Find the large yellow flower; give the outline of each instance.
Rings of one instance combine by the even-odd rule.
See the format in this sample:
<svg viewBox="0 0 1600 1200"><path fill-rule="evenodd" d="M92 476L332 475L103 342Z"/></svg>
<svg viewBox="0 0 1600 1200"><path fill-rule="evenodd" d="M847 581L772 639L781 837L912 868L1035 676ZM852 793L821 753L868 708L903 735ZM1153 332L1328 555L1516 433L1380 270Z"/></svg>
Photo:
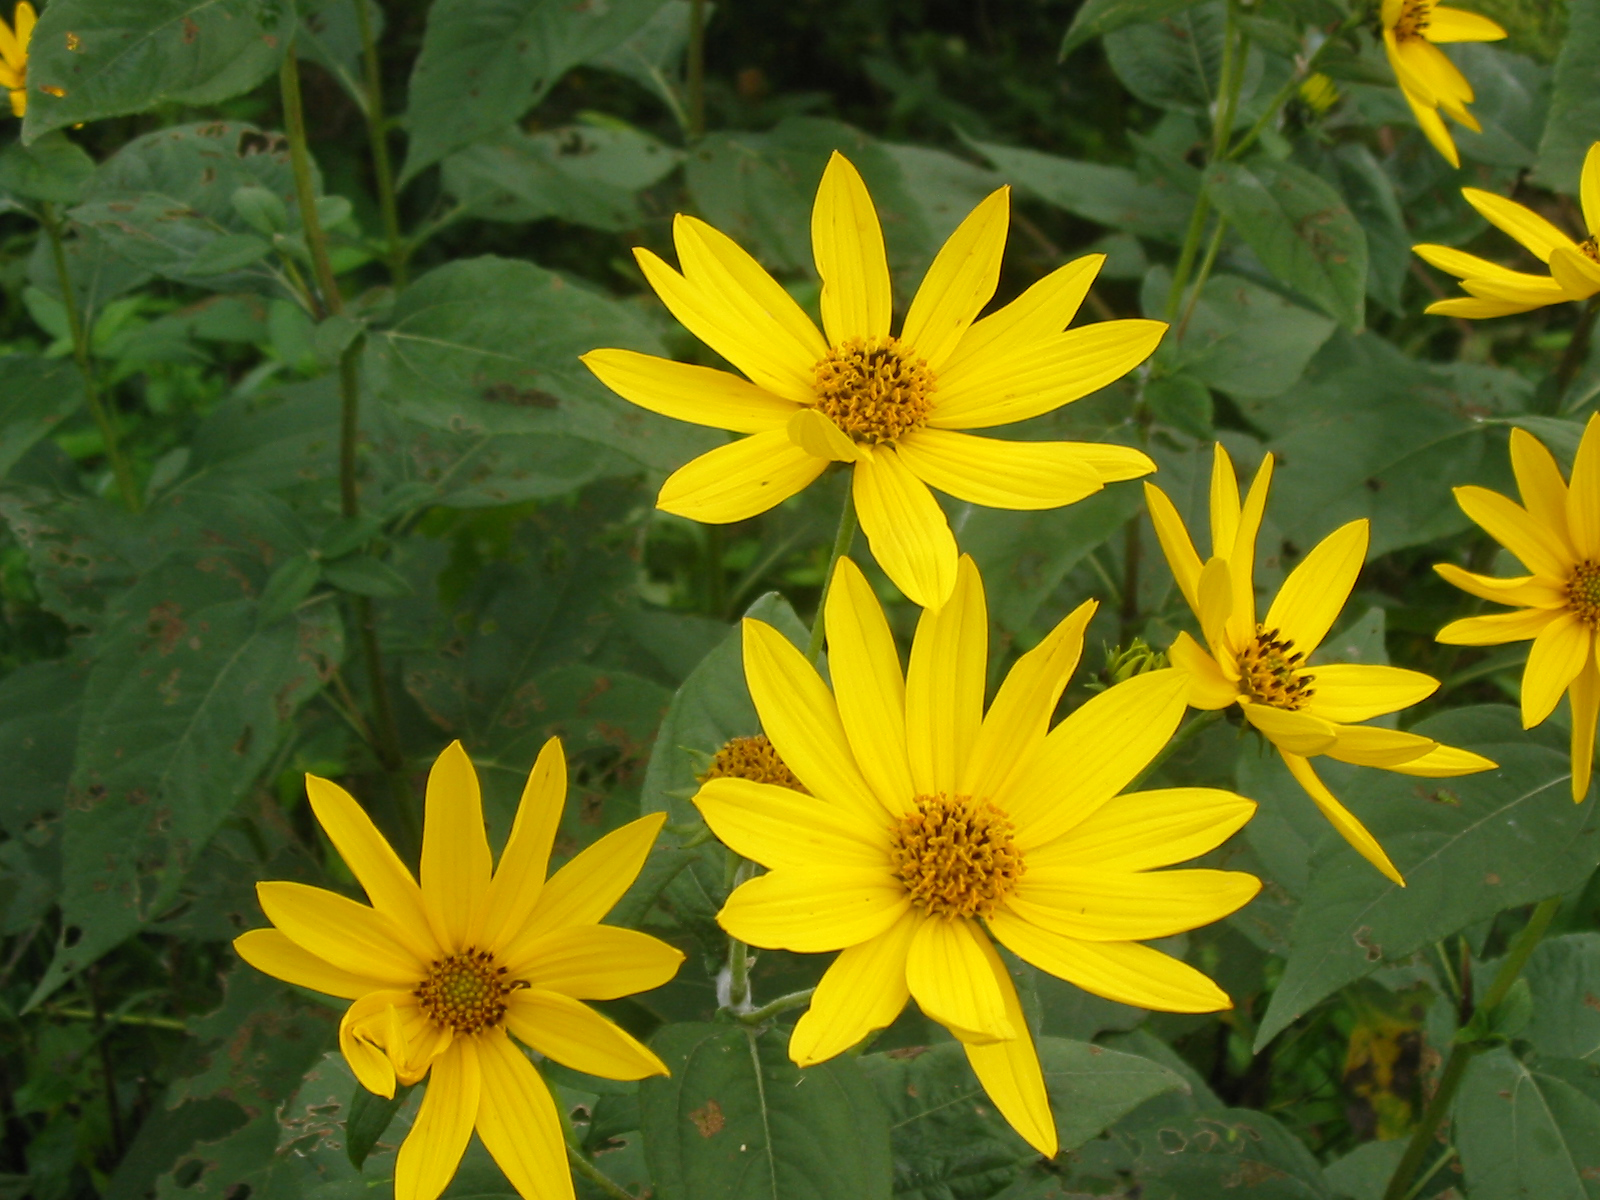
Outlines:
<svg viewBox="0 0 1600 1200"><path fill-rule="evenodd" d="M0 85L8 89L14 115L19 118L26 115L26 83L28 50L32 32L37 20L35 10L27 0L20 0L14 8L14 30L0 18Z"/></svg>
<svg viewBox="0 0 1600 1200"><path fill-rule="evenodd" d="M1401 89L1422 131L1442 156L1459 169L1459 155L1439 110L1470 130L1480 133L1481 125L1465 106L1475 98L1470 84L1450 59L1438 49L1436 43L1491 41L1506 38L1505 30L1485 16L1437 4L1434 0L1383 0L1381 15L1382 34L1387 54Z"/></svg>
<svg viewBox="0 0 1600 1200"><path fill-rule="evenodd" d="M518 1192L529 1200L566 1200L573 1196L560 1115L539 1073L508 1033L544 1055L595 1076L631 1080L667 1071L656 1055L580 1001L613 998L659 986L674 975L683 955L643 932L598 924L639 872L664 818L658 814L633 822L597 841L546 882L544 874L566 794L566 768L559 741L550 739L532 770L498 868L492 870L476 773L458 742L439 755L428 780L420 886L350 794L328 781L308 775L308 792L317 820L372 902L370 907L325 890L293 882L258 883L258 900L275 928L250 931L234 941L239 954L254 967L287 982L353 1001L340 1024L340 1047L361 1084L382 1096L429 1075L425 1098L397 1158L395 1200L434 1200L449 1182L474 1129Z"/></svg>
<svg viewBox="0 0 1600 1200"><path fill-rule="evenodd" d="M1211 493L1211 557L1203 565L1173 503L1159 488L1145 484L1149 512L1175 580L1201 625L1210 653L1186 633L1180 633L1169 652L1173 665L1191 675L1190 705L1211 711L1237 704L1250 724L1277 747L1289 770L1340 834L1393 882L1405 882L1377 841L1319 779L1308 759L1317 755L1417 776L1446 777L1491 769L1495 764L1481 756L1412 733L1359 723L1417 703L1438 689L1438 681L1422 673L1388 666L1310 663L1354 586L1369 544L1366 520L1350 521L1318 544L1289 575L1262 621L1257 620L1253 573L1255 546L1272 474L1273 457L1268 452L1243 504L1229 456L1220 444L1215 446Z"/></svg>
<svg viewBox="0 0 1600 1200"><path fill-rule="evenodd" d="M1588 237L1577 243L1548 220L1517 202L1474 188L1462 188L1462 195L1492 224L1511 236L1550 267L1549 276L1517 271L1450 247L1431 244L1414 245L1414 252L1434 266L1459 278L1468 296L1435 301L1426 309L1427 313L1469 318L1484 318L1508 315L1567 301L1583 301L1600 292L1600 145L1599 141L1589 148L1581 173L1580 198Z"/></svg>
<svg viewBox="0 0 1600 1200"><path fill-rule="evenodd" d="M1438 633L1439 642L1461 645L1490 645L1533 639L1520 690L1523 727L1532 728L1549 716L1564 692L1570 692L1572 797L1580 803L1587 794L1591 775L1597 716L1600 712L1600 679L1594 642L1600 615L1600 417L1591 416L1581 440L1568 487L1551 453L1531 434L1514 428L1510 443L1511 461L1523 504L1478 486L1457 487L1454 493L1463 511L1526 566L1531 575L1507 579L1473 574L1451 564L1436 564L1435 570L1449 582L1475 596L1517 608L1513 611L1456 620Z"/></svg>
<svg viewBox="0 0 1600 1200"><path fill-rule="evenodd" d="M1058 408L1118 379L1150 355L1166 328L1162 322L1120 319L1065 332L1105 256L1092 254L1060 268L993 315L975 321L996 288L1008 224L1008 188L993 192L953 232L926 274L897 337L891 334L891 289L881 228L864 183L852 164L835 152L819 185L811 223L825 335L777 282L729 238L699 220L679 214L673 228L682 274L645 249L634 252L650 284L681 323L748 377L615 349L592 351L582 359L601 380L633 404L679 419L750 435L689 462L665 481L657 506L699 521L724 524L760 514L808 485L833 461L853 464L853 499L875 558L904 594L920 605L937 607L949 597L956 577L956 543L929 486L976 504L1008 509L1044 509L1079 501L1109 482L1147 475L1155 465L1140 451L1109 444L994 441L960 431L1018 422Z"/></svg>
<svg viewBox="0 0 1600 1200"><path fill-rule="evenodd" d="M783 635L757 620L744 621L745 674L766 734L811 795L746 779L712 778L694 799L712 829L727 846L771 869L736 889L717 919L732 936L753 945L802 952L843 951L824 976L790 1040L790 1054L801 1066L829 1059L895 1019L909 997L963 1042L971 1065L1000 1111L1035 1148L1052 1156L1058 1145L1038 1060L1012 981L989 936L1039 968L1107 998L1146 1008L1197 1013L1230 1007L1228 997L1204 974L1141 943L1219 920L1253 898L1260 885L1252 875L1212 870L1153 871L1212 850L1248 820L1256 805L1225 790L1189 787L1117 795L1166 743L1183 715L1186 680L1171 669L1138 676L1093 698L1046 734L1055 706L1078 660L1093 602L1081 606L1015 665L984 716L988 624L982 584L971 558L963 556L950 602L921 616L904 679L889 626L867 580L849 559L841 559L825 609L833 692Z"/></svg>

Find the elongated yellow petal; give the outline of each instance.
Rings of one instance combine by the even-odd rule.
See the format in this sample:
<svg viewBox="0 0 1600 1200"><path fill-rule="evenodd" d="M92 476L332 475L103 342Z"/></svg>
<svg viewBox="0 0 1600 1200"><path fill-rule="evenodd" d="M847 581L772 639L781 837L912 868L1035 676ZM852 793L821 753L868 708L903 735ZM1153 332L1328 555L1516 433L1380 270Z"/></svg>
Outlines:
<svg viewBox="0 0 1600 1200"><path fill-rule="evenodd" d="M827 461L844 462L857 462L865 456L864 448L859 446L828 417L817 408L802 408L793 409L785 425L787 435L792 443L810 455Z"/></svg>
<svg viewBox="0 0 1600 1200"><path fill-rule="evenodd" d="M1352 764L1391 769L1420 758L1438 746L1433 740L1413 733L1376 726L1358 725L1342 725L1337 728L1337 741L1323 752L1329 757Z"/></svg>
<svg viewBox="0 0 1600 1200"><path fill-rule="evenodd" d="M435 1200L449 1184L470 1139L480 1105L481 1079L476 1038L457 1038L434 1064L418 1115L396 1158L394 1186L395 1200Z"/></svg>
<svg viewBox="0 0 1600 1200"><path fill-rule="evenodd" d="M984 306L992 299L998 280L1008 226L1010 189L1007 185L993 192L963 220L939 251L918 288L903 326L901 340L936 372L943 365Z"/></svg>
<svg viewBox="0 0 1600 1200"><path fill-rule="evenodd" d="M1187 530L1176 508L1164 492L1154 484L1145 483L1144 494L1151 521L1169 567L1180 590L1190 608L1199 617L1198 587L1202 564Z"/></svg>
<svg viewBox="0 0 1600 1200"><path fill-rule="evenodd" d="M958 918L931 918L921 922L911 941L906 967L909 990L924 1013L950 1029L960 1040L981 1043L1017 1037L1026 1029L1013 1026L1007 1017L996 970L980 946L986 936L974 922Z"/></svg>
<svg viewBox="0 0 1600 1200"><path fill-rule="evenodd" d="M1097 473L1102 483L1119 482L1138 478L1156 471L1156 464L1143 452L1130 447L1110 442L1070 442L1081 461Z"/></svg>
<svg viewBox="0 0 1600 1200"><path fill-rule="evenodd" d="M859 1043L865 1036L894 1022L910 996L906 978L906 961L913 935L923 918L914 910L907 910L885 933L842 951L825 972L814 993L810 1005L795 1026L789 1045L790 1058L803 1068L826 1060Z"/></svg>
<svg viewBox="0 0 1600 1200"><path fill-rule="evenodd" d="M1565 299L1586 299L1600 291L1600 266L1575 248L1557 247L1551 251L1550 262L1552 277L1563 293Z"/></svg>
<svg viewBox="0 0 1600 1200"><path fill-rule="evenodd" d="M1464 486L1453 489L1458 504L1466 514L1536 574L1555 579L1566 579L1572 564L1564 555L1563 539L1558 539L1549 528L1533 520L1527 511L1506 497L1478 486Z"/></svg>
<svg viewBox="0 0 1600 1200"><path fill-rule="evenodd" d="M1405 86L1402 81L1402 94L1409 104L1417 124L1428 140L1453 168L1460 169L1459 153L1443 120L1439 115L1435 106L1438 101L1429 93L1421 93Z"/></svg>
<svg viewBox="0 0 1600 1200"><path fill-rule="evenodd" d="M1395 773L1428 778L1439 778L1452 777L1495 769L1497 765L1494 761L1468 750L1444 745L1440 745L1420 757L1398 765L1387 768Z"/></svg>
<svg viewBox="0 0 1600 1200"><path fill-rule="evenodd" d="M1543 262L1549 261L1552 250L1558 247L1572 248L1574 244L1571 238L1546 219L1527 207L1509 199L1480 189L1467 187L1462 189L1462 195L1486 220L1515 239Z"/></svg>
<svg viewBox="0 0 1600 1200"><path fill-rule="evenodd" d="M968 1061L991 1100L1017 1132L1046 1158L1054 1158L1060 1146L1039 1059L1014 984L999 955L986 937L977 939L1000 989L1007 1021L1020 1032L1017 1037L1005 1041L983 1044L963 1042Z"/></svg>
<svg viewBox="0 0 1600 1200"><path fill-rule="evenodd" d="M923 428L904 435L897 444L901 461L926 484L960 499L993 508L1033 510L1066 506L1102 490L1100 475L1085 460L1076 442L1007 442L942 429Z"/></svg>
<svg viewBox="0 0 1600 1200"><path fill-rule="evenodd" d="M1167 327L1163 322L1132 319L1102 322L1049 336L1000 360L978 355L949 365L941 372L934 407L928 423L934 428L963 430L1008 424L1046 413L1109 385L1152 355Z"/></svg>
<svg viewBox="0 0 1600 1200"><path fill-rule="evenodd" d="M1597 666L1595 653L1592 648L1584 668L1571 684L1570 696L1572 724L1571 741L1572 794L1575 802L1581 803L1587 796L1592 772L1597 722L1600 718L1600 670Z"/></svg>
<svg viewBox="0 0 1600 1200"><path fill-rule="evenodd" d="M1524 728L1531 728L1541 723L1552 711L1569 685L1582 669L1591 652L1592 633L1572 612L1558 613L1534 639L1523 677L1521 691L1521 711Z"/></svg>
<svg viewBox="0 0 1600 1200"><path fill-rule="evenodd" d="M851 810L861 821L880 823L885 815L898 816L900 808L886 809L862 774L856 762L832 692L800 652L777 629L748 618L743 623L743 654L747 684L767 735L789 768L818 799Z"/></svg>
<svg viewBox="0 0 1600 1200"><path fill-rule="evenodd" d="M633 404L677 420L744 433L753 433L782 428L798 407L793 401L784 399L726 371L677 362L622 349L596 349L580 357L582 362L608 387Z"/></svg>
<svg viewBox="0 0 1600 1200"><path fill-rule="evenodd" d="M257 897L267 918L292 941L311 954L360 976L382 981L387 986L412 987L423 977L425 961L410 937L382 913L324 889L287 881L263 881L256 885Z"/></svg>
<svg viewBox="0 0 1600 1200"><path fill-rule="evenodd" d="M881 228L868 191L856 167L835 150L826 167L814 203L811 225L813 252L818 273L822 281L821 309L826 339L834 346L851 337L880 338L889 335L891 314L890 282Z"/></svg>
<svg viewBox="0 0 1600 1200"><path fill-rule="evenodd" d="M20 75L26 68L26 54L24 45L3 18L0 18L0 56L8 67Z"/></svg>
<svg viewBox="0 0 1600 1200"><path fill-rule="evenodd" d="M1224 557L1213 557L1207 561L1201 572L1198 589L1199 609L1198 613L1203 635L1222 669L1230 678L1233 673L1234 659L1240 647L1230 638L1230 630L1233 601L1236 590L1233 584L1229 563Z"/></svg>
<svg viewBox="0 0 1600 1200"><path fill-rule="evenodd" d="M1461 280L1462 289L1474 297L1488 300L1540 306L1562 302L1572 297L1569 290L1555 277L1493 275L1482 277L1472 277ZM1552 266L1555 258L1567 252L1558 247L1553 253Z"/></svg>
<svg viewBox="0 0 1600 1200"><path fill-rule="evenodd" d="M970 325L944 366L945 371L983 373L986 362L992 364L1027 350L1033 343L1063 331L1071 322L1105 260L1105 254L1089 254L1057 268L1004 307Z"/></svg>
<svg viewBox="0 0 1600 1200"><path fill-rule="evenodd" d="M1305 711L1325 720L1337 723L1352 723L1366 720L1411 706L1433 694L1439 686L1437 679L1422 673L1383 665L1332 664L1316 667L1312 675L1312 698Z"/></svg>
<svg viewBox="0 0 1600 1200"><path fill-rule="evenodd" d="M1476 98L1470 83L1447 55L1426 40L1411 40L1403 45L1401 57L1405 60L1414 80L1421 78L1440 110L1473 132L1481 132L1481 125L1465 106Z"/></svg>
<svg viewBox="0 0 1600 1200"><path fill-rule="evenodd" d="M1003 909L989 919L989 927L999 941L1025 961L1094 994L1124 1004L1161 1011L1182 1012L1210 1012L1232 1008L1232 1001L1216 984L1195 969L1154 949L1132 942L1089 942L1051 933Z"/></svg>
<svg viewBox="0 0 1600 1200"><path fill-rule="evenodd" d="M1423 310L1428 314L1473 319L1487 319L1526 312L1544 305L1536 303L1520 303L1479 299L1474 297L1459 297L1432 302Z"/></svg>
<svg viewBox="0 0 1600 1200"><path fill-rule="evenodd" d="M1475 13L1436 4L1429 13L1428 22L1424 35L1428 40L1436 43L1493 41L1505 38L1507 34L1501 26L1488 18Z"/></svg>
<svg viewBox="0 0 1600 1200"><path fill-rule="evenodd" d="M306 775L307 794L317 820L366 893L374 908L416 937L426 938L428 928L421 892L413 876L355 799L335 783L312 775Z"/></svg>
<svg viewBox="0 0 1600 1200"><path fill-rule="evenodd" d="M1580 177L1580 198L1586 225L1591 236L1600 234L1600 140L1591 145L1586 154Z"/></svg>
<svg viewBox="0 0 1600 1200"><path fill-rule="evenodd" d="M1169 660L1174 668L1184 672L1191 678L1187 699L1189 706L1205 710L1214 710L1224 708L1237 701L1242 694L1239 682L1228 678L1215 659L1202 648L1185 632L1180 631L1168 652Z"/></svg>
<svg viewBox="0 0 1600 1200"><path fill-rule="evenodd" d="M508 959L513 958L521 945L562 925L588 925L600 922L634 882L667 816L664 812L651 813L610 832L578 854L545 883L525 927L505 953Z"/></svg>
<svg viewBox="0 0 1600 1200"><path fill-rule="evenodd" d="M460 742L455 740L439 756L431 769L427 784L421 868L421 889L429 924L440 946L448 952L458 952L477 943L492 872L492 859L484 823L478 780L473 766Z"/></svg>
<svg viewBox="0 0 1600 1200"><path fill-rule="evenodd" d="M810 454L791 441L785 428L755 434L707 452L673 473L662 487L656 505L665 511L710 524L727 524L763 513L811 483L828 466L828 460Z"/></svg>
<svg viewBox="0 0 1600 1200"><path fill-rule="evenodd" d="M911 778L917 794L954 793L959 779L967 769L982 721L987 664L988 618L982 583L971 557L963 556L959 561L957 582L949 601L940 610L925 609L917 627L908 667L906 698L906 742Z"/></svg>
<svg viewBox="0 0 1600 1200"><path fill-rule="evenodd" d="M1489 260L1468 253L1453 247L1431 244L1417 244L1412 247L1413 252L1435 267L1461 279L1510 279L1527 284L1534 284L1549 277L1519 272Z"/></svg>
<svg viewBox="0 0 1600 1200"><path fill-rule="evenodd" d="M506 1026L514 1036L537 1051L573 1069L608 1079L631 1080L670 1073L659 1058L625 1031L578 1000L558 993L532 987L515 991L509 996Z"/></svg>
<svg viewBox="0 0 1600 1200"><path fill-rule="evenodd" d="M243 960L264 973L296 986L347 999L355 999L386 986L383 980L360 975L344 967L336 966L301 947L276 927L250 930L234 939L233 946Z"/></svg>
<svg viewBox="0 0 1600 1200"><path fill-rule="evenodd" d="M1436 641L1447 644L1468 645L1493 645L1536 638L1559 614L1557 610L1546 609L1525 609L1512 612L1460 619L1444 627L1436 636Z"/></svg>
<svg viewBox="0 0 1600 1200"><path fill-rule="evenodd" d="M1305 711L1289 711L1240 699L1240 706L1247 720L1281 750L1308 756L1323 753L1334 744L1338 734L1332 724Z"/></svg>
<svg viewBox="0 0 1600 1200"><path fill-rule="evenodd" d="M1306 758L1280 749L1283 760L1292 774L1312 799L1324 816L1347 842L1389 879L1401 887L1406 887L1404 879L1381 846L1360 821L1342 805L1320 779Z"/></svg>
<svg viewBox="0 0 1600 1200"><path fill-rule="evenodd" d="M1243 826L1257 810L1255 802L1228 791L1212 788L1182 787L1132 793L1115 797L1085 821L1049 845L1030 851L1027 860L1029 873L1037 866L1057 871L1085 869L1104 872L1137 872L1190 860L1215 848Z"/></svg>
<svg viewBox="0 0 1600 1200"><path fill-rule="evenodd" d="M1248 903L1260 889L1260 881L1250 874L1202 869L1136 872L1117 872L1081 866L1060 866L1029 856L1027 869L1006 904L1013 912L1040 928L1072 938L1091 941L1141 941L1174 935L1220 919Z"/></svg>
<svg viewBox="0 0 1600 1200"><path fill-rule="evenodd" d="M892 445L883 445L853 468L853 498L874 558L905 596L923 608L938 608L947 601L956 581L957 546L945 515L925 484L902 463Z"/></svg>
<svg viewBox="0 0 1600 1200"><path fill-rule="evenodd" d="M1566 524L1573 549L1580 558L1593 560L1600 556L1600 416L1590 415L1573 462L1571 485L1566 497Z"/></svg>
<svg viewBox="0 0 1600 1200"><path fill-rule="evenodd" d="M1509 441L1510 457L1523 505L1533 519L1561 535L1563 547L1570 547L1566 508L1568 489L1559 467L1550 451L1535 437L1523 428L1512 428Z"/></svg>
<svg viewBox="0 0 1600 1200"><path fill-rule="evenodd" d="M32 33L37 20L36 12L32 4L25 0L19 0L14 9L14 21L17 40L25 54L30 44Z"/></svg>
<svg viewBox="0 0 1600 1200"><path fill-rule="evenodd" d="M1319 646L1347 600L1363 565L1368 544L1368 521L1361 519L1344 525L1319 543L1288 576L1264 619L1266 628L1279 630L1283 636L1293 641L1295 650L1308 656Z"/></svg>
<svg viewBox="0 0 1600 1200"><path fill-rule="evenodd" d="M573 1200L572 1175L568 1166L560 1116L547 1086L526 1056L499 1030L477 1039L482 1091L475 1125L483 1144L519 1195L529 1200Z"/></svg>
<svg viewBox="0 0 1600 1200"><path fill-rule="evenodd" d="M880 604L863 574L850 558L839 559L827 598L825 615L830 667L839 713L856 762L888 812L904 812L916 793L907 756L905 716L906 710L905 683L893 636Z"/></svg>
<svg viewBox="0 0 1600 1200"><path fill-rule="evenodd" d="M1241 503L1237 480L1230 456L1219 441L1213 445L1213 467L1210 479L1209 508L1211 543L1211 557L1227 559L1231 556L1237 535L1241 510Z"/></svg>
<svg viewBox="0 0 1600 1200"><path fill-rule="evenodd" d="M507 970L532 986L580 1000L611 999L657 988L672 979L684 959L683 953L663 941L636 930L598 924L562 926L526 945L524 959Z"/></svg>
<svg viewBox="0 0 1600 1200"><path fill-rule="evenodd" d="M1449 563L1434 564L1435 571L1448 582L1470 594L1501 604L1549 609L1565 607L1568 601L1565 583L1532 575L1512 578L1505 578L1477 575Z"/></svg>
<svg viewBox="0 0 1600 1200"><path fill-rule="evenodd" d="M1231 548L1226 551L1230 566L1230 575L1233 585L1233 603L1230 618L1230 633L1236 645L1241 645L1255 633L1256 613L1253 567L1257 540L1274 469L1274 456L1268 450L1257 470L1239 514L1238 524Z"/></svg>
<svg viewBox="0 0 1600 1200"><path fill-rule="evenodd" d="M809 953L837 950L860 944L884 933L911 907L902 883L886 870L873 871L832 866L780 869L745 882L733 892L716 918L721 927L738 939L759 947Z"/></svg>
<svg viewBox="0 0 1600 1200"><path fill-rule="evenodd" d="M984 718L957 790L963 795L994 796L1003 795L1011 778L1024 769L1042 744L1057 703L1081 657L1085 630L1098 605L1088 600L1061 620L1045 639L1019 659L1008 674Z"/></svg>
<svg viewBox="0 0 1600 1200"><path fill-rule="evenodd" d="M522 931L535 907L545 881L551 848L557 832L567 790L566 762L559 738L552 737L545 742L524 786L512 829L489 887L481 933L483 944L496 947Z"/></svg>
<svg viewBox="0 0 1600 1200"><path fill-rule="evenodd" d="M872 870L887 870L888 824L865 821L855 811L782 787L730 777L708 780L693 799L717 838L736 852L769 868L804 867L820 863ZM915 795L907 786L905 802Z"/></svg>

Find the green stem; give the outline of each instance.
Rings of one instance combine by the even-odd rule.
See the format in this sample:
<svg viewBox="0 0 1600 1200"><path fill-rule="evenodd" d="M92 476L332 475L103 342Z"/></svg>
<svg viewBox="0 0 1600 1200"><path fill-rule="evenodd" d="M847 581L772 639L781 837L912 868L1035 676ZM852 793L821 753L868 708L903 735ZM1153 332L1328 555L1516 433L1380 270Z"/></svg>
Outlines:
<svg viewBox="0 0 1600 1200"><path fill-rule="evenodd" d="M819 599L806 653L807 661L814 664L820 655L824 639L826 606L838 560L849 553L856 527L856 517L852 494L847 486L839 523L825 574L823 587Z"/></svg>
<svg viewBox="0 0 1600 1200"><path fill-rule="evenodd" d="M1133 791L1140 787L1179 749L1188 743L1199 733L1222 719L1225 709L1201 711L1175 732L1165 745L1126 790Z"/></svg>
<svg viewBox="0 0 1600 1200"><path fill-rule="evenodd" d="M1214 123L1211 153L1212 162L1220 160L1226 152L1239 90L1242 83L1242 63L1248 52L1247 37L1236 33L1236 6L1233 0L1229 0L1226 10L1224 37L1224 56L1219 78L1219 94L1218 109Z"/></svg>
<svg viewBox="0 0 1600 1200"><path fill-rule="evenodd" d="M605 1174L573 1145L567 1142L566 1146L569 1162L573 1170L591 1183L612 1200L639 1200Z"/></svg>
<svg viewBox="0 0 1600 1200"><path fill-rule="evenodd" d="M101 436L107 458L123 502L131 511L138 512L142 506L136 479L121 446L113 416L101 397L91 359L88 333L84 326L67 262L59 223L52 203L45 201L40 204L39 218L50 242L73 348L74 358L83 380L86 401Z"/></svg>
<svg viewBox="0 0 1600 1200"><path fill-rule="evenodd" d="M1295 93L1303 81L1315 72L1325 51L1342 40L1345 34L1359 27L1367 18L1368 6L1359 3L1340 25L1326 37L1307 61L1302 69L1292 75L1272 98L1260 116L1243 137L1232 146L1227 155L1228 160L1236 160L1249 150L1270 125L1281 109Z"/></svg>
<svg viewBox="0 0 1600 1200"><path fill-rule="evenodd" d="M113 1024L186 1032L188 1027L184 1022L170 1018L129 1014L96 1014L92 1009L48 1006L41 1010L47 1015L78 1020L98 1021Z"/></svg>
<svg viewBox="0 0 1600 1200"><path fill-rule="evenodd" d="M705 132L705 74L704 51L705 21L704 0L691 0L689 33L687 53L687 88L688 94L687 137L691 142L699 139Z"/></svg>
<svg viewBox="0 0 1600 1200"><path fill-rule="evenodd" d="M399 222L394 181L388 144L381 75L381 66L366 0L354 0L364 65L365 113L379 200L380 214L385 233L388 265L392 282L397 289L403 288L407 280L407 254Z"/></svg>
<svg viewBox="0 0 1600 1200"><path fill-rule="evenodd" d="M1201 190L1197 196L1170 285L1163 315L1170 325L1178 315L1180 302L1197 254L1209 211L1209 200L1202 181Z"/></svg>
<svg viewBox="0 0 1600 1200"><path fill-rule="evenodd" d="M284 52L280 72L280 86L286 134L289 142L291 163L304 234L323 305L328 313L343 314L344 304L332 267L316 207L302 102L298 64L292 40Z"/></svg>
<svg viewBox="0 0 1600 1200"><path fill-rule="evenodd" d="M736 1016L740 1022L749 1025L759 1025L785 1012L809 1005L816 988L806 988L777 998L761 1007Z"/></svg>
<svg viewBox="0 0 1600 1200"><path fill-rule="evenodd" d="M1200 267L1176 330L1176 340L1181 342L1198 302L1203 288L1213 268L1221 246L1227 225L1227 220L1219 215Z"/></svg>
<svg viewBox="0 0 1600 1200"><path fill-rule="evenodd" d="M1571 338L1559 364L1555 380L1555 399L1558 412L1564 409L1562 401L1570 385L1588 357L1591 336L1597 313L1600 313L1600 294L1589 300L1582 310Z"/></svg>
<svg viewBox="0 0 1600 1200"><path fill-rule="evenodd" d="M1436 1088L1384 1193L1383 1200L1406 1200L1411 1194L1412 1181L1430 1150L1438 1129L1446 1118L1469 1063L1479 1047L1469 1043L1458 1043L1452 1049ZM1559 896L1540 901L1501 964L1492 986L1477 1008L1481 1011L1491 1012L1502 1002L1546 932L1561 902Z"/></svg>

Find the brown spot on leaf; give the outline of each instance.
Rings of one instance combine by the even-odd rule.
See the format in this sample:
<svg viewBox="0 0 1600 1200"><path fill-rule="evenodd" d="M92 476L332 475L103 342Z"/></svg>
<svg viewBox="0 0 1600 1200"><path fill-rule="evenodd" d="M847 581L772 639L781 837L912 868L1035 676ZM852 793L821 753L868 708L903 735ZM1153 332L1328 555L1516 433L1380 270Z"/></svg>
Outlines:
<svg viewBox="0 0 1600 1200"><path fill-rule="evenodd" d="M689 1113L690 1118L702 1138L709 1138L717 1134L724 1128L725 1120L719 1104L715 1099L708 1099L705 1105Z"/></svg>

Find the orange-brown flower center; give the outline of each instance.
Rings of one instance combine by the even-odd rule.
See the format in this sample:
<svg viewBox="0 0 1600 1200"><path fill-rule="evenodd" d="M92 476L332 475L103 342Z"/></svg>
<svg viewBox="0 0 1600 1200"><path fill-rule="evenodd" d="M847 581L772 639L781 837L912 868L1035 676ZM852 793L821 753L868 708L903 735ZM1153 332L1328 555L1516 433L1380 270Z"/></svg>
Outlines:
<svg viewBox="0 0 1600 1200"><path fill-rule="evenodd" d="M914 904L932 916L965 917L987 916L1011 893L1024 870L1023 856L1014 844L1013 825L1002 811L987 801L968 796L933 793L915 797L916 810L901 817L891 829L890 865L904 884Z"/></svg>
<svg viewBox="0 0 1600 1200"><path fill-rule="evenodd" d="M1567 585L1567 593L1569 608L1585 626L1595 627L1600 622L1600 564L1590 560L1583 560L1574 567Z"/></svg>
<svg viewBox="0 0 1600 1200"><path fill-rule="evenodd" d="M699 777L701 783L717 778L728 777L745 779L786 788L809 795L803 783L790 770L765 734L753 736L732 738L720 748L705 773Z"/></svg>
<svg viewBox="0 0 1600 1200"><path fill-rule="evenodd" d="M1579 250L1592 261L1600 263L1600 237L1592 235L1578 244Z"/></svg>
<svg viewBox="0 0 1600 1200"><path fill-rule="evenodd" d="M525 982L506 979L506 967L497 964L491 952L471 948L460 953L447 955L434 962L414 993L425 1014L437 1024L449 1027L457 1034L473 1034L499 1025L508 1009L504 999L516 988L526 986Z"/></svg>
<svg viewBox="0 0 1600 1200"><path fill-rule="evenodd" d="M1425 38L1426 31L1430 23L1435 0L1406 0L1394 26L1394 33L1397 41L1417 40Z"/></svg>
<svg viewBox="0 0 1600 1200"><path fill-rule="evenodd" d="M1282 709L1299 710L1314 696L1311 675L1302 672L1303 654L1295 650L1292 639L1281 637L1279 631L1258 625L1256 635L1239 656L1238 665L1245 688L1251 699L1258 703Z"/></svg>
<svg viewBox="0 0 1600 1200"><path fill-rule="evenodd" d="M872 338L855 337L831 347L826 356L816 364L814 378L817 408L856 442L876 444L893 441L924 424L931 409L936 383L934 375L922 358L908 352L894 337Z"/></svg>

